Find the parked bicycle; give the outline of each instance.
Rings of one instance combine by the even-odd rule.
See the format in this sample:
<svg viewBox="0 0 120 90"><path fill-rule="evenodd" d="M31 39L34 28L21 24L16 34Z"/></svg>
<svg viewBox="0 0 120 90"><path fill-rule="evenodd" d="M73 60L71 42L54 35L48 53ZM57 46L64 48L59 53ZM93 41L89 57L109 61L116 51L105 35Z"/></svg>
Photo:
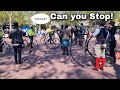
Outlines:
<svg viewBox="0 0 120 90"><path fill-rule="evenodd" d="M49 35L49 33L48 33L40 39L40 43L43 44L45 44L48 48L55 49L59 47L60 45L60 40L58 35L57 32L54 31L54 33L51 38Z"/></svg>
<svg viewBox="0 0 120 90"><path fill-rule="evenodd" d="M3 49L3 53L8 54L10 51L10 44L7 43L4 39L3 37L2 42L0 45L0 47L1 45Z"/></svg>
<svg viewBox="0 0 120 90"><path fill-rule="evenodd" d="M24 37L24 44L23 44L23 53L26 54L29 57L29 60L28 60L29 63L32 64L34 61L35 60L35 53L39 48L40 44L39 44L40 42L38 40L35 39L33 40L33 45L32 44L33 48L31 46L29 42L29 38L28 37ZM26 52L26 53L25 53Z"/></svg>

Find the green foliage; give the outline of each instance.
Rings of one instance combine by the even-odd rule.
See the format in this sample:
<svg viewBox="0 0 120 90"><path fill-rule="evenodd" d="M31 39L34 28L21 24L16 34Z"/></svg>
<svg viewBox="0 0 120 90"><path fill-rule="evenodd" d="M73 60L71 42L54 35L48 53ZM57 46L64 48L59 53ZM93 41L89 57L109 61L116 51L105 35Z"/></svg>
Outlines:
<svg viewBox="0 0 120 90"><path fill-rule="evenodd" d="M118 22L119 24L120 20L120 11L5 11L6 12L0 11L0 24L3 24L5 22L9 22L9 15L6 13L5 12L11 13L12 12L12 22L16 21L20 23L19 24L20 26L25 25L31 25L32 23L31 19L30 16L31 18L34 14L43 13L48 14L49 15L54 12L60 14L65 14L69 15L74 14L86 14L87 16L91 13L93 12L93 13L108 14L112 12L113 14L114 12L114 21ZM81 20L75 20L71 22L70 18L67 19L69 20L55 20L59 25L66 24L79 24ZM93 24L95 21L96 20L88 20ZM52 23L50 22L45 25L47 26L51 24ZM39 28L39 26L36 27Z"/></svg>

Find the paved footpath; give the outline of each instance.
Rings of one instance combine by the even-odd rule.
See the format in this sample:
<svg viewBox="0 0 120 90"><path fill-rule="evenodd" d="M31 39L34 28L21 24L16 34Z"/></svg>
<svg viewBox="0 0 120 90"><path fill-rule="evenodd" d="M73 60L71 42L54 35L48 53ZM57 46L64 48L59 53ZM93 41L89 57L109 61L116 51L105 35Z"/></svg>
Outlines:
<svg viewBox="0 0 120 90"><path fill-rule="evenodd" d="M9 55L1 54L0 57L0 79L120 79L120 60L117 60L116 64L115 64L111 67L105 67L105 69L104 71L98 70L100 71L95 71L91 69L92 67L92 65L87 65L87 63L91 64L90 63L89 61L85 63L82 63L85 65L81 66L76 64L74 64L70 61L72 60L71 56L63 56L61 51L60 48L56 49L50 49L46 47L44 46L46 45L42 45L37 50L34 57L35 57L35 60L33 64L30 64L26 61L22 63L24 64L18 65L14 64L14 60L12 51ZM87 58L89 56L85 56L84 55L79 58L82 61L86 60L85 59L85 57ZM22 59L28 58L28 56L23 55ZM120 47L120 43L118 44ZM119 42L120 42L120 40L118 40ZM81 52L83 52L82 50Z"/></svg>

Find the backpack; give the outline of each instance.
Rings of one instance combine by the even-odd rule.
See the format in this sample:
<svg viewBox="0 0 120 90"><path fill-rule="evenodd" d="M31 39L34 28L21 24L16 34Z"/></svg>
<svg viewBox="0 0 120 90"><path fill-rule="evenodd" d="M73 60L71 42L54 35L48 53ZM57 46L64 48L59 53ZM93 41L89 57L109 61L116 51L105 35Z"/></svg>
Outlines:
<svg viewBox="0 0 120 90"><path fill-rule="evenodd" d="M19 36L18 37L18 32L20 35L20 32L16 31L14 33L13 31L12 37L13 41L12 39L14 45L15 44L23 44L23 43ZM22 33L21 32L21 34L22 34Z"/></svg>

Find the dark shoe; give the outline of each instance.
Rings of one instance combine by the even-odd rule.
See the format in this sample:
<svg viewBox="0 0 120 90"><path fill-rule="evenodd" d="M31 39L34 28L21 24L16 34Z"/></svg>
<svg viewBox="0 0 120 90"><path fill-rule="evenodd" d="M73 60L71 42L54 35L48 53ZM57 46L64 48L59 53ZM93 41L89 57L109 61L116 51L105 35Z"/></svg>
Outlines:
<svg viewBox="0 0 120 90"><path fill-rule="evenodd" d="M16 61L15 64L18 64Z"/></svg>
<svg viewBox="0 0 120 90"><path fill-rule="evenodd" d="M20 64L22 64L22 62L17 63Z"/></svg>
<svg viewBox="0 0 120 90"><path fill-rule="evenodd" d="M65 55L65 53L61 54L64 55Z"/></svg>
<svg viewBox="0 0 120 90"><path fill-rule="evenodd" d="M15 60L15 64L18 64L17 60Z"/></svg>
<svg viewBox="0 0 120 90"><path fill-rule="evenodd" d="M94 70L98 71L98 69L96 68L91 68Z"/></svg>
<svg viewBox="0 0 120 90"><path fill-rule="evenodd" d="M99 68L101 70L105 70L103 68Z"/></svg>
<svg viewBox="0 0 120 90"><path fill-rule="evenodd" d="M0 52L3 52L3 50L0 50Z"/></svg>
<svg viewBox="0 0 120 90"><path fill-rule="evenodd" d="M33 52L31 51L33 50L29 50L29 53Z"/></svg>
<svg viewBox="0 0 120 90"><path fill-rule="evenodd" d="M70 55L68 53L65 55Z"/></svg>

